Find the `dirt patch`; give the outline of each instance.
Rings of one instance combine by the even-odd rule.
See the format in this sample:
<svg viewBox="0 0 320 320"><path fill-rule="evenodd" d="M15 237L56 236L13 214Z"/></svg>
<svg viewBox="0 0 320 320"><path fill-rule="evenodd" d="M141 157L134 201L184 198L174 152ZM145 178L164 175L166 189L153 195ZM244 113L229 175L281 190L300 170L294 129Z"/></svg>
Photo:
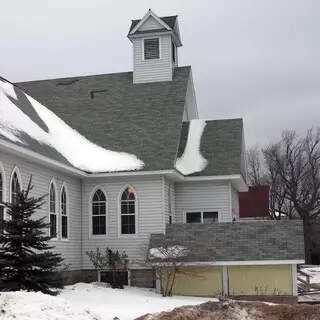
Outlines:
<svg viewBox="0 0 320 320"><path fill-rule="evenodd" d="M163 312L152 315L148 314L134 320L241 320L316 320L320 319L320 306L315 306L303 304L287 305L275 305L258 302L249 302L223 301L218 302L209 302L196 306L188 306L177 308L168 312Z"/></svg>

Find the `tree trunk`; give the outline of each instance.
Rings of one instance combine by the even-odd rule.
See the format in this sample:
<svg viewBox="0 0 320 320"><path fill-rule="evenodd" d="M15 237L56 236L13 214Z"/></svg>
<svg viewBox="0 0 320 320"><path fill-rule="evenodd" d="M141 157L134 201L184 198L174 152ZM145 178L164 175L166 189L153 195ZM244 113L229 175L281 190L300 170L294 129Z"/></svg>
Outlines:
<svg viewBox="0 0 320 320"><path fill-rule="evenodd" d="M310 219L308 217L304 219L303 220L304 233L305 249L305 263L308 264L312 264L312 245L313 247L312 233L313 231Z"/></svg>

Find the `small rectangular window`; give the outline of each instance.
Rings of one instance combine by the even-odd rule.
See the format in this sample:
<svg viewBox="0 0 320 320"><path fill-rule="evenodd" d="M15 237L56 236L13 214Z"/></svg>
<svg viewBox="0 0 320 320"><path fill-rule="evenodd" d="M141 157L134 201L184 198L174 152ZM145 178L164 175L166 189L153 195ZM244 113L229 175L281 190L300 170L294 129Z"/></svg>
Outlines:
<svg viewBox="0 0 320 320"><path fill-rule="evenodd" d="M146 60L159 59L160 57L160 53L159 38L154 38L150 39L144 39L144 59Z"/></svg>
<svg viewBox="0 0 320 320"><path fill-rule="evenodd" d="M211 223L218 222L218 212L203 212L203 223Z"/></svg>
<svg viewBox="0 0 320 320"><path fill-rule="evenodd" d="M186 215L186 222L189 223L201 223L201 212L187 212Z"/></svg>
<svg viewBox="0 0 320 320"><path fill-rule="evenodd" d="M218 211L207 211L205 212L186 212L185 220L186 218L186 223L204 223L208 224L218 222L219 216L219 215Z"/></svg>

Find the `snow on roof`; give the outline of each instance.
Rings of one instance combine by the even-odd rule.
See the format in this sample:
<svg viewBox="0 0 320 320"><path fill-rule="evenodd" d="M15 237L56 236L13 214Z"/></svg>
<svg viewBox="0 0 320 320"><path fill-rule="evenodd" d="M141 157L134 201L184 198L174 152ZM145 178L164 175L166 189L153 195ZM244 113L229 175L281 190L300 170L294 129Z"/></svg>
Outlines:
<svg viewBox="0 0 320 320"><path fill-rule="evenodd" d="M151 248L149 251L150 258L170 259L171 258L178 258L182 257L187 256L187 255L189 251L188 249L182 246L176 245L177 246L166 247L168 248L163 247L155 248Z"/></svg>
<svg viewBox="0 0 320 320"><path fill-rule="evenodd" d="M184 151L181 157L177 159L175 166L178 171L185 175L188 175L196 172L200 172L204 170L207 166L208 162L202 155L200 151L201 138L206 124L205 120L194 119L190 121L189 131L188 134L187 143Z"/></svg>
<svg viewBox="0 0 320 320"><path fill-rule="evenodd" d="M32 106L35 112L47 127L47 132L36 123L13 102L18 100L16 91L21 90L6 81L0 79L0 134L14 142L28 145L23 139L23 134L26 134L40 143L54 148L70 162L75 167L82 170L92 172L106 172L134 170L141 169L145 164L134 155L122 152L117 152L105 149L93 143L73 129L51 111L34 99L21 91Z"/></svg>

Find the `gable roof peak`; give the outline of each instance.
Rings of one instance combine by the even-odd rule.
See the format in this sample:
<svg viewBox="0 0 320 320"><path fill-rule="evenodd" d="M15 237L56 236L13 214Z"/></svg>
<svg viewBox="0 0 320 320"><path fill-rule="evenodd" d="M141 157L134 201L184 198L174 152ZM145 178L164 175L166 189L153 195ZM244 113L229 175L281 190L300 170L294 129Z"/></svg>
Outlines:
<svg viewBox="0 0 320 320"><path fill-rule="evenodd" d="M173 16L170 16L160 17L156 14L149 8L148 12L143 16L143 18L136 20L132 20L132 23L129 31L129 35L131 35L135 33L145 22L149 17L153 17L163 28L164 29L168 31L173 31L174 27L176 21L177 15Z"/></svg>

